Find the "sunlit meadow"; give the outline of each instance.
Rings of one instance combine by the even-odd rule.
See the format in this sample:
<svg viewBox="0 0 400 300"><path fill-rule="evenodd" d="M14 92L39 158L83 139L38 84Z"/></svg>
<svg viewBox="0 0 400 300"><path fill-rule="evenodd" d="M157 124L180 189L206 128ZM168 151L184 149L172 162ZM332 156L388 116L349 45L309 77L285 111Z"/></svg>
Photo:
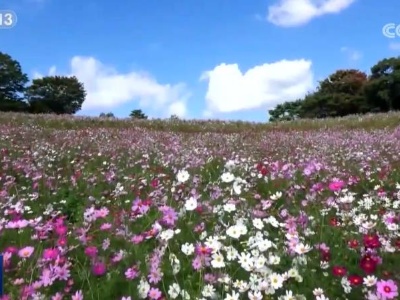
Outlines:
<svg viewBox="0 0 400 300"><path fill-rule="evenodd" d="M134 121L12 114L0 114L0 250L3 254L5 299L98 299L102 300L167 299L280 299L284 300L301 299L398 299L398 287L400 279L400 114L394 114L347 118L339 120L311 121L266 125L242 123L171 121Z"/></svg>

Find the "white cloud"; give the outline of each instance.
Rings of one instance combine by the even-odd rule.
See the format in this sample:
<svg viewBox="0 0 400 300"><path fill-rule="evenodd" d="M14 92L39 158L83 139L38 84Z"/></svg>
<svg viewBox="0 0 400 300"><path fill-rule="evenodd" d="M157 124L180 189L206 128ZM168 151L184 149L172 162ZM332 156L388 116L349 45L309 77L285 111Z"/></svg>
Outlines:
<svg viewBox="0 0 400 300"><path fill-rule="evenodd" d="M76 56L71 59L69 75L74 75L83 83L87 92L87 96L85 101L82 106L82 110L108 110L132 102L132 108L147 108L154 111L157 115L162 114L162 117L169 117L165 112L173 111L181 117L185 116L186 110L186 101L190 96L184 84L178 84L174 85L158 83L153 77L143 72L136 72L120 73L113 68L105 65L101 62L92 57L86 57ZM54 66L49 69L48 75L56 75L56 67ZM34 78L43 77L38 73L34 73ZM134 104L135 100L138 103Z"/></svg>
<svg viewBox="0 0 400 300"><path fill-rule="evenodd" d="M208 89L206 95L207 108L203 116L210 116L214 113L226 113L263 107L272 108L277 104L282 102L295 100L303 96L313 88L313 74L311 68L312 62L304 59L297 60L283 60L268 64L258 65L248 70L243 74L237 64L220 64L210 71L204 72L200 80L208 80Z"/></svg>
<svg viewBox="0 0 400 300"><path fill-rule="evenodd" d="M342 53L346 54L347 58L351 61L357 61L361 59L362 57L362 53L354 49L346 47L342 47L340 50Z"/></svg>
<svg viewBox="0 0 400 300"><path fill-rule="evenodd" d="M183 117L185 116L187 111L185 102L181 101L176 101L178 102L173 102L173 103L169 105L168 112L170 116L173 115L175 115L179 117Z"/></svg>
<svg viewBox="0 0 400 300"><path fill-rule="evenodd" d="M267 17L268 21L278 26L287 27L292 27L302 25L307 23L313 19L328 14L333 14L338 13L347 8L357 0L280 0L277 4L272 5L268 7L268 15Z"/></svg>

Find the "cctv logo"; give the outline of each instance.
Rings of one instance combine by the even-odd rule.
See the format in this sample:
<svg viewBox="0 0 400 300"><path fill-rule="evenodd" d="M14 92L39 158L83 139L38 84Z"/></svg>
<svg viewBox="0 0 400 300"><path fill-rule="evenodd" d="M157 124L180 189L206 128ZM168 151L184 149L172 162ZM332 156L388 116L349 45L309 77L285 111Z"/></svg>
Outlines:
<svg viewBox="0 0 400 300"><path fill-rule="evenodd" d="M400 24L398 25L397 25L394 23L389 23L384 26L383 25L382 31L383 35L388 38L393 38L397 37L395 36L400 37Z"/></svg>

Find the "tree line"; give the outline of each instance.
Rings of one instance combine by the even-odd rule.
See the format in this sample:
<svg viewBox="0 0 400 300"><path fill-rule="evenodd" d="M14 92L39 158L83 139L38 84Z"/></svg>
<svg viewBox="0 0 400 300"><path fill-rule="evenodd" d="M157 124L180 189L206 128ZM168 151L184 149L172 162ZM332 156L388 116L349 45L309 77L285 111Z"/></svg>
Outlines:
<svg viewBox="0 0 400 300"><path fill-rule="evenodd" d="M400 110L400 57L394 57L381 60L374 65L371 69L370 75L356 69L344 69L338 70L323 80L319 82L315 91L305 96L304 98L279 104L273 109L269 110L270 121L287 121L302 118L313 118L342 117L348 115L384 112Z"/></svg>

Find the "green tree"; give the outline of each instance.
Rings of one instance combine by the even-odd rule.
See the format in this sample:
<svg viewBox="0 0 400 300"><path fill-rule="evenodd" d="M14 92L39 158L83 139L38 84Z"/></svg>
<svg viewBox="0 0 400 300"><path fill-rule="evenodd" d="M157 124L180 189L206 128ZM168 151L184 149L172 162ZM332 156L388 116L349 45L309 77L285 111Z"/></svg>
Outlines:
<svg viewBox="0 0 400 300"><path fill-rule="evenodd" d="M67 77L69 76L48 76L42 78L33 80L32 85L27 90L27 98L31 108L31 112L36 113L48 113L50 112L58 114L73 114L80 110L85 99L86 93L84 86L75 76Z"/></svg>
<svg viewBox="0 0 400 300"><path fill-rule="evenodd" d="M303 118L317 118L336 117L369 112L371 109L366 100L364 93L364 88L368 80L367 75L363 72L353 69L349 69L345 70L338 70L319 83L317 90L313 93L306 96L299 110L299 116Z"/></svg>
<svg viewBox="0 0 400 300"><path fill-rule="evenodd" d="M298 118L302 103L301 99L298 100L290 102L285 102L281 104L278 104L275 108L268 111L270 117L269 120L270 122L281 121L287 121L294 120Z"/></svg>
<svg viewBox="0 0 400 300"><path fill-rule="evenodd" d="M143 110L137 109L131 112L129 116L134 119L145 119L149 118L141 111Z"/></svg>
<svg viewBox="0 0 400 300"><path fill-rule="evenodd" d="M20 65L18 61L14 60L10 55L0 52L0 111L26 111L28 107L27 103L23 101L23 94L25 90L25 86L28 81L28 76L24 73L23 73Z"/></svg>
<svg viewBox="0 0 400 300"><path fill-rule="evenodd" d="M367 101L374 111L386 112L392 110L400 110L400 57L393 57L391 58L383 59L371 68L371 74L364 90Z"/></svg>

